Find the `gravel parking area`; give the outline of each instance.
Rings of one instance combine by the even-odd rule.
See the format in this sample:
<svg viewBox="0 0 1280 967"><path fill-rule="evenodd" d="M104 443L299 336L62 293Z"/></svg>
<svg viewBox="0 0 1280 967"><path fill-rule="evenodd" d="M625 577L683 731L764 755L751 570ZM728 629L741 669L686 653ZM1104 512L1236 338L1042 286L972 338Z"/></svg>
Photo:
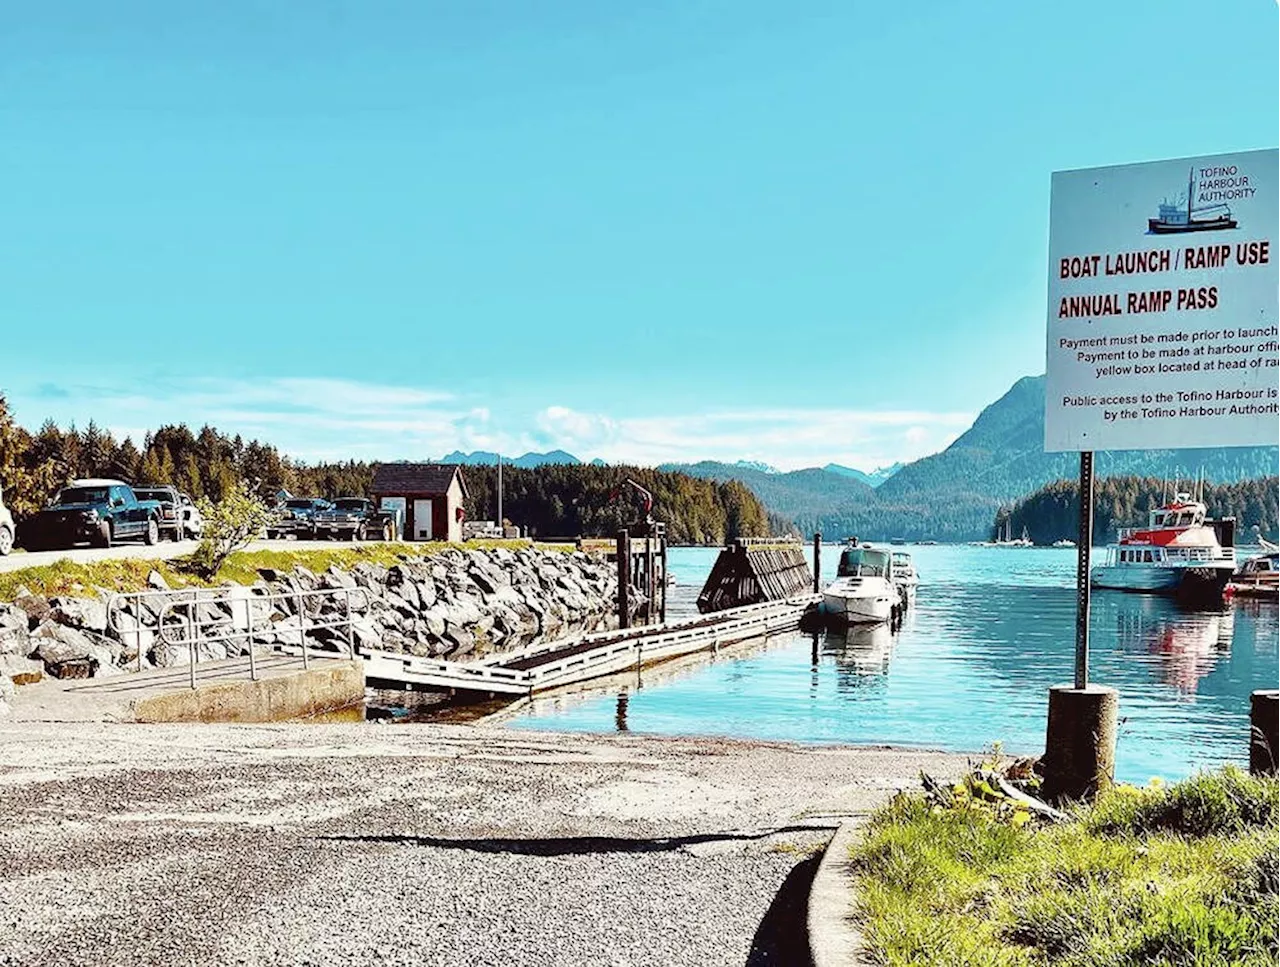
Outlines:
<svg viewBox="0 0 1280 967"><path fill-rule="evenodd" d="M423 725L148 726L0 724L0 964L491 965L688 965L802 964L804 904L817 850L841 817L863 813L926 769L941 775L959 771L962 759L937 753L661 738L510 733L494 727Z"/></svg>

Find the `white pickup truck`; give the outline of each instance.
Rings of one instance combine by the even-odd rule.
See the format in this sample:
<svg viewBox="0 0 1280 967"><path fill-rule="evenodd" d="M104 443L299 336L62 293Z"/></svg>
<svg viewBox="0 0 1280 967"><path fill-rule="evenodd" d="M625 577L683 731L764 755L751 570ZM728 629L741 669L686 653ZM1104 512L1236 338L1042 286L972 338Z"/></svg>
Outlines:
<svg viewBox="0 0 1280 967"><path fill-rule="evenodd" d="M3 488L0 484L0 556L8 555L13 548L16 529L13 517L3 502Z"/></svg>

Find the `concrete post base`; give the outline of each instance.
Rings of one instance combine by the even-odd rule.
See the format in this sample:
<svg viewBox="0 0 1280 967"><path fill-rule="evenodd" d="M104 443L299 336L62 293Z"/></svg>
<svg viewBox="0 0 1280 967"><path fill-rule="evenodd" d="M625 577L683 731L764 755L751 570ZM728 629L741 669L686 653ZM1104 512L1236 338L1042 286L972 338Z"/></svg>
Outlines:
<svg viewBox="0 0 1280 967"><path fill-rule="evenodd" d="M1094 799L1098 792L1113 784L1119 693L1114 689L1092 684L1081 690L1067 684L1050 688L1042 795L1051 801Z"/></svg>
<svg viewBox="0 0 1280 967"><path fill-rule="evenodd" d="M1250 748L1249 758L1251 775L1277 775L1277 757L1280 752L1280 745L1277 740L1278 712L1280 708L1280 690L1258 690L1251 693Z"/></svg>

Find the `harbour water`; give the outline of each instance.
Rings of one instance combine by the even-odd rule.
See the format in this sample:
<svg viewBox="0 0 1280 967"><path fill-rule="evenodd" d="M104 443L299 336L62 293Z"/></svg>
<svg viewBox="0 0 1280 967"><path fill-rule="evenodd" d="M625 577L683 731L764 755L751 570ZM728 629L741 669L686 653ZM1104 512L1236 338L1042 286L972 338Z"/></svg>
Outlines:
<svg viewBox="0 0 1280 967"><path fill-rule="evenodd" d="M1011 549L939 545L911 547L921 579L916 606L896 633L884 626L815 634L797 632L678 668L647 670L636 679L590 693L537 699L509 721L512 728L602 732L622 729L640 733L916 746L977 753L998 740L1009 754L1039 754L1043 747L1047 688L1073 676L1075 552L1055 549ZM1091 680L1120 689L1120 722L1116 774L1122 781L1143 782L1156 775L1171 780L1226 762L1247 764L1248 696L1253 689L1278 686L1277 606L1243 601L1216 612L1182 610L1169 599L1101 590L1093 595ZM693 612L693 601L718 552L714 549L680 548L671 550L673 616ZM823 552L824 579L833 577L839 549L829 545Z"/></svg>

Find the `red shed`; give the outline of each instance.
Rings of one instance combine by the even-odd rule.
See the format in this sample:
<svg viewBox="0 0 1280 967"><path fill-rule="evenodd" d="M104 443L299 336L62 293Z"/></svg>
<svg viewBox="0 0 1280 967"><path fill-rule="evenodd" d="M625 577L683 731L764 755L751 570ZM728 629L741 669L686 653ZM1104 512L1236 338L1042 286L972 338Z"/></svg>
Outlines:
<svg viewBox="0 0 1280 967"><path fill-rule="evenodd" d="M466 485L459 466L450 464L412 463L383 463L375 468L372 489L375 501L383 509L400 508L404 522L404 537L409 540L462 542L463 501L467 495Z"/></svg>

